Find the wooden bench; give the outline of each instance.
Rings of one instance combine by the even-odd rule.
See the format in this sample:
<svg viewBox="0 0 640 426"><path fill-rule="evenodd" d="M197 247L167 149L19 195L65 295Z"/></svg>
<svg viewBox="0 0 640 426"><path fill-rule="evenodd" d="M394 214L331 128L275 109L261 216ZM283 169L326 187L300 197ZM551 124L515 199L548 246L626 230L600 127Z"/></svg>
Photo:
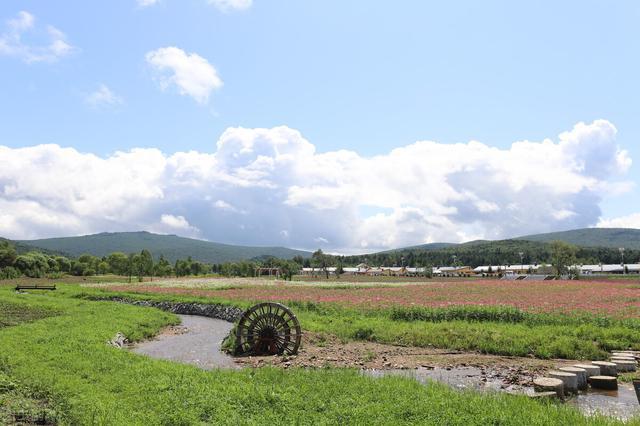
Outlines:
<svg viewBox="0 0 640 426"><path fill-rule="evenodd" d="M56 285L54 284L39 284L35 283L37 284L17 284L15 289L16 291L27 290L56 290Z"/></svg>

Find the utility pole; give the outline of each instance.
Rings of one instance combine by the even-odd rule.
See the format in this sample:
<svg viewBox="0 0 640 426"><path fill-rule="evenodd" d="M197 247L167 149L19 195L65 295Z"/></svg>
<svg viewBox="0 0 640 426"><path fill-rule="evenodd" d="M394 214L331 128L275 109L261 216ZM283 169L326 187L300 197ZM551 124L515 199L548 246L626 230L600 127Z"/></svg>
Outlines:
<svg viewBox="0 0 640 426"><path fill-rule="evenodd" d="M619 251L621 255L621 259L623 270L623 275L626 274L625 269L624 260L624 256L625 248L620 246Z"/></svg>

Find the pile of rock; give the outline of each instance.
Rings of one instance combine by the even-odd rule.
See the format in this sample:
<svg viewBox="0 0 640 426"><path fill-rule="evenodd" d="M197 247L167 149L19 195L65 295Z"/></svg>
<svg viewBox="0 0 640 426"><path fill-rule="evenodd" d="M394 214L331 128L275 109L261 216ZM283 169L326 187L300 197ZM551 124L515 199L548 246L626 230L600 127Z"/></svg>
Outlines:
<svg viewBox="0 0 640 426"><path fill-rule="evenodd" d="M129 342L125 335L123 333L119 332L114 336L115 337L107 342L107 343L112 346L117 348L120 349L124 348Z"/></svg>
<svg viewBox="0 0 640 426"><path fill-rule="evenodd" d="M612 353L610 361L594 361L589 364L577 364L570 367L562 367L548 373L548 377L537 377L533 382L536 394L533 396L552 396L562 398L567 395L576 393L580 390L586 390L590 387L595 389L612 390L618 390L617 377L619 373L636 371L640 355L640 351L620 351Z"/></svg>

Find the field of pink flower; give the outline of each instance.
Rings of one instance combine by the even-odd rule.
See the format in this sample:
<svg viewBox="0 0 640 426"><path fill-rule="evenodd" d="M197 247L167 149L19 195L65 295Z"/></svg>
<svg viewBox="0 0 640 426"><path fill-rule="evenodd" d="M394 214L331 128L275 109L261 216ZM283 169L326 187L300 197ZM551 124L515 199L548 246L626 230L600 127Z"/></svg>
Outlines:
<svg viewBox="0 0 640 426"><path fill-rule="evenodd" d="M109 287L114 290L216 297L231 300L268 301L307 301L321 303L334 303L346 306L373 307L412 306L444 307L456 305L507 305L533 312L574 312L578 311L611 315L619 317L640 317L640 282L600 281L549 281L535 282L483 280L470 280L454 282L430 282L424 284L388 287L350 288L327 288L295 285L249 286L236 288L213 290L146 286L140 287L134 285Z"/></svg>

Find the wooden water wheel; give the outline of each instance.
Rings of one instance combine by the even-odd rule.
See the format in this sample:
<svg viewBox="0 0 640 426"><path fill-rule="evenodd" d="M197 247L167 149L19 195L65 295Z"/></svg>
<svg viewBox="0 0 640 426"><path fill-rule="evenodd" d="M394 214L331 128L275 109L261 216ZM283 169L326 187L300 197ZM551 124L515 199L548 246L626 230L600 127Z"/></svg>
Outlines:
<svg viewBox="0 0 640 426"><path fill-rule="evenodd" d="M288 307L278 303L268 302L255 305L246 311L239 321L236 330L236 353L240 355L268 355L285 354L289 355L297 353L301 340L302 334L300 325L296 317Z"/></svg>

